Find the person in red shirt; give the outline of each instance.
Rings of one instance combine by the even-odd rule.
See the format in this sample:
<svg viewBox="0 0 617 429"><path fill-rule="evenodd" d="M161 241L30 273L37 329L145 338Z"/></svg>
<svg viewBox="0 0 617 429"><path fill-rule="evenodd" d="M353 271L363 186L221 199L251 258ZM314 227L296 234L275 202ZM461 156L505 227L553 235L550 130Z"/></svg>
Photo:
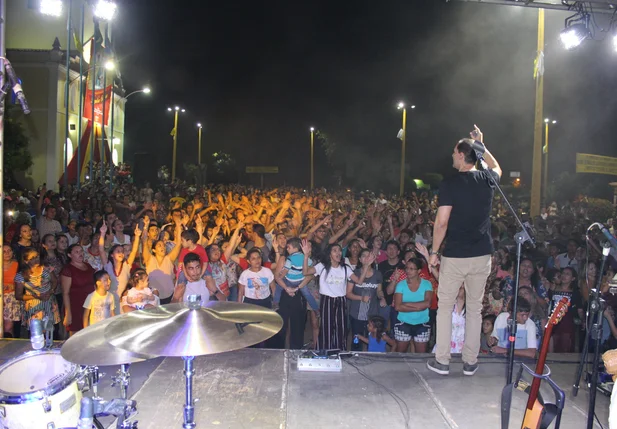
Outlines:
<svg viewBox="0 0 617 429"><path fill-rule="evenodd" d="M179 262L179 281L182 281L183 272L182 274L184 257L189 253L193 253L199 256L202 271L201 272L201 277L205 272L207 267L207 263L209 260L205 248L197 244L200 238L198 232L194 229L189 229L181 232L181 242L182 250L181 250L178 258Z"/></svg>

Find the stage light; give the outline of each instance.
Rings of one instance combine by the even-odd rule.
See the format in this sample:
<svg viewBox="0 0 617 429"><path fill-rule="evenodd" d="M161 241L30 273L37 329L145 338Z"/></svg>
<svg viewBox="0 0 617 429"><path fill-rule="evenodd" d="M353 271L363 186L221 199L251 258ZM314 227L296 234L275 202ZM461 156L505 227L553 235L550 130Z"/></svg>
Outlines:
<svg viewBox="0 0 617 429"><path fill-rule="evenodd" d="M169 107L166 109L171 112L173 110L171 109L173 108Z"/></svg>
<svg viewBox="0 0 617 429"><path fill-rule="evenodd" d="M57 17L61 16L62 12L62 0L41 0L40 8L40 12L46 15L51 16Z"/></svg>
<svg viewBox="0 0 617 429"><path fill-rule="evenodd" d="M314 127L310 127L310 131L313 132L314 132L315 128Z"/></svg>
<svg viewBox="0 0 617 429"><path fill-rule="evenodd" d="M112 20L116 12L117 5L114 2L106 0L99 0L94 9L94 15L98 18L108 21Z"/></svg>
<svg viewBox="0 0 617 429"><path fill-rule="evenodd" d="M186 110L185 109L181 109L181 111L183 114Z"/></svg>
<svg viewBox="0 0 617 429"><path fill-rule="evenodd" d="M143 93L148 94L152 91L151 90L149 87L144 87L142 91Z"/></svg>
<svg viewBox="0 0 617 429"><path fill-rule="evenodd" d="M414 109L417 107L414 105L409 106L412 108L410 109Z"/></svg>
<svg viewBox="0 0 617 429"><path fill-rule="evenodd" d="M565 49L570 50L575 48L579 46L589 35L589 31L584 24L578 23L580 24L574 24L568 27L561 31L560 35L560 39Z"/></svg>
<svg viewBox="0 0 617 429"><path fill-rule="evenodd" d="M197 127L200 128L202 128L202 124L201 123L197 123Z"/></svg>
<svg viewBox="0 0 617 429"><path fill-rule="evenodd" d="M115 69L115 63L112 61L110 60L105 63L105 68L110 71Z"/></svg>
<svg viewBox="0 0 617 429"><path fill-rule="evenodd" d="M179 106L175 106L175 110L177 111L181 109L180 108Z"/></svg>
<svg viewBox="0 0 617 429"><path fill-rule="evenodd" d="M397 108L399 109L403 109L405 106L403 102L399 102Z"/></svg>

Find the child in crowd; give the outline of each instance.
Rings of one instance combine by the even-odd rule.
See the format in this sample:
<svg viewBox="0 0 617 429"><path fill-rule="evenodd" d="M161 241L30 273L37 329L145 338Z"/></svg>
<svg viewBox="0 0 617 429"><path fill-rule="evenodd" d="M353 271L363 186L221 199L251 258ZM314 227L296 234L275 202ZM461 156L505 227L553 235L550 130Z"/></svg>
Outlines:
<svg viewBox="0 0 617 429"><path fill-rule="evenodd" d="M307 303L312 310L319 310L319 305L311 294L310 289L303 287L307 282L302 283L305 277L302 271L304 256L301 250L301 240L295 237L287 240L286 249L289 255L285 262L282 274L284 275L284 282L287 287L293 289L298 289L306 300ZM279 301L281 289L277 288L275 295L275 301ZM309 259L309 266L312 266L312 261Z"/></svg>
<svg viewBox="0 0 617 429"><path fill-rule="evenodd" d="M385 319L380 316L371 316L368 321L367 327L368 333L368 338L361 335L356 335L356 338L368 345L368 352L375 352L386 353L386 345L392 347L396 347L396 341L388 336L385 331Z"/></svg>
<svg viewBox="0 0 617 429"><path fill-rule="evenodd" d="M84 310L83 315L83 327L85 328L91 325L116 315L117 313L113 295L109 291L111 283L109 274L104 270L99 270L94 273L95 291L88 295L83 305Z"/></svg>
<svg viewBox="0 0 617 429"><path fill-rule="evenodd" d="M489 344L492 332L493 332L496 318L495 314L489 314L483 317L482 328L481 342L480 351L482 353L489 353L490 348Z"/></svg>
<svg viewBox="0 0 617 429"><path fill-rule="evenodd" d="M126 301L126 305L135 309L142 310L140 309L152 308L158 305L158 298L149 287L148 279L148 275L143 269L139 269L132 275L131 282L132 286L127 294Z"/></svg>
<svg viewBox="0 0 617 429"><path fill-rule="evenodd" d="M496 317L498 315L502 312L504 305L504 300L503 296L501 292L500 279L495 279L491 283L487 298L488 298L488 312Z"/></svg>
<svg viewBox="0 0 617 429"><path fill-rule="evenodd" d="M517 305L518 306L516 315L517 331L514 347L515 347L514 355L521 357L535 358L537 349L536 326L529 316L531 311L531 304L524 297L519 297ZM510 332L509 334L508 322L512 309L514 300L510 300L507 312L502 313L495 319L494 328L489 341L489 353L506 355L508 351Z"/></svg>

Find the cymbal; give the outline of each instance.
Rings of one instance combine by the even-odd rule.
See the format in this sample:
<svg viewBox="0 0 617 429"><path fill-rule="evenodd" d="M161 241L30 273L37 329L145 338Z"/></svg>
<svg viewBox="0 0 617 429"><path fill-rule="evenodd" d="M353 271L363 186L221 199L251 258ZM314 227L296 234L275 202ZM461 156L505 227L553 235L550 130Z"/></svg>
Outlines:
<svg viewBox="0 0 617 429"><path fill-rule="evenodd" d="M219 353L240 349L259 343L275 335L284 326L281 317L274 311L255 305L231 302L210 301L200 305L200 296L192 295L189 302L170 304L133 312L121 316L108 325L105 330L105 337L110 344L134 353L142 353L159 356L195 356Z"/></svg>
<svg viewBox="0 0 617 429"><path fill-rule="evenodd" d="M157 357L153 356L133 353L123 349L117 348L108 343L105 338L104 333L107 326L124 316L120 315L101 321L86 328L78 332L66 341L61 348L61 354L64 359L73 363L81 365L101 366L112 365L118 365L139 362Z"/></svg>

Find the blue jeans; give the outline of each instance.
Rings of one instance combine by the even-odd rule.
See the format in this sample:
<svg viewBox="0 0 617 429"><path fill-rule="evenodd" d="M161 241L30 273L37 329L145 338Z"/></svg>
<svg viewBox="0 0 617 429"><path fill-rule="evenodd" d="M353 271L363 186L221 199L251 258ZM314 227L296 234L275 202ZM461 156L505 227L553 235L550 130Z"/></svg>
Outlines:
<svg viewBox="0 0 617 429"><path fill-rule="evenodd" d="M299 290L303 296L306 300L308 306L313 310L319 310L319 305L311 293L307 286L304 287ZM285 285L291 288L298 288L301 281L293 282L286 278L284 278ZM281 294L283 290L277 283L277 285L274 298L274 302L279 302Z"/></svg>

